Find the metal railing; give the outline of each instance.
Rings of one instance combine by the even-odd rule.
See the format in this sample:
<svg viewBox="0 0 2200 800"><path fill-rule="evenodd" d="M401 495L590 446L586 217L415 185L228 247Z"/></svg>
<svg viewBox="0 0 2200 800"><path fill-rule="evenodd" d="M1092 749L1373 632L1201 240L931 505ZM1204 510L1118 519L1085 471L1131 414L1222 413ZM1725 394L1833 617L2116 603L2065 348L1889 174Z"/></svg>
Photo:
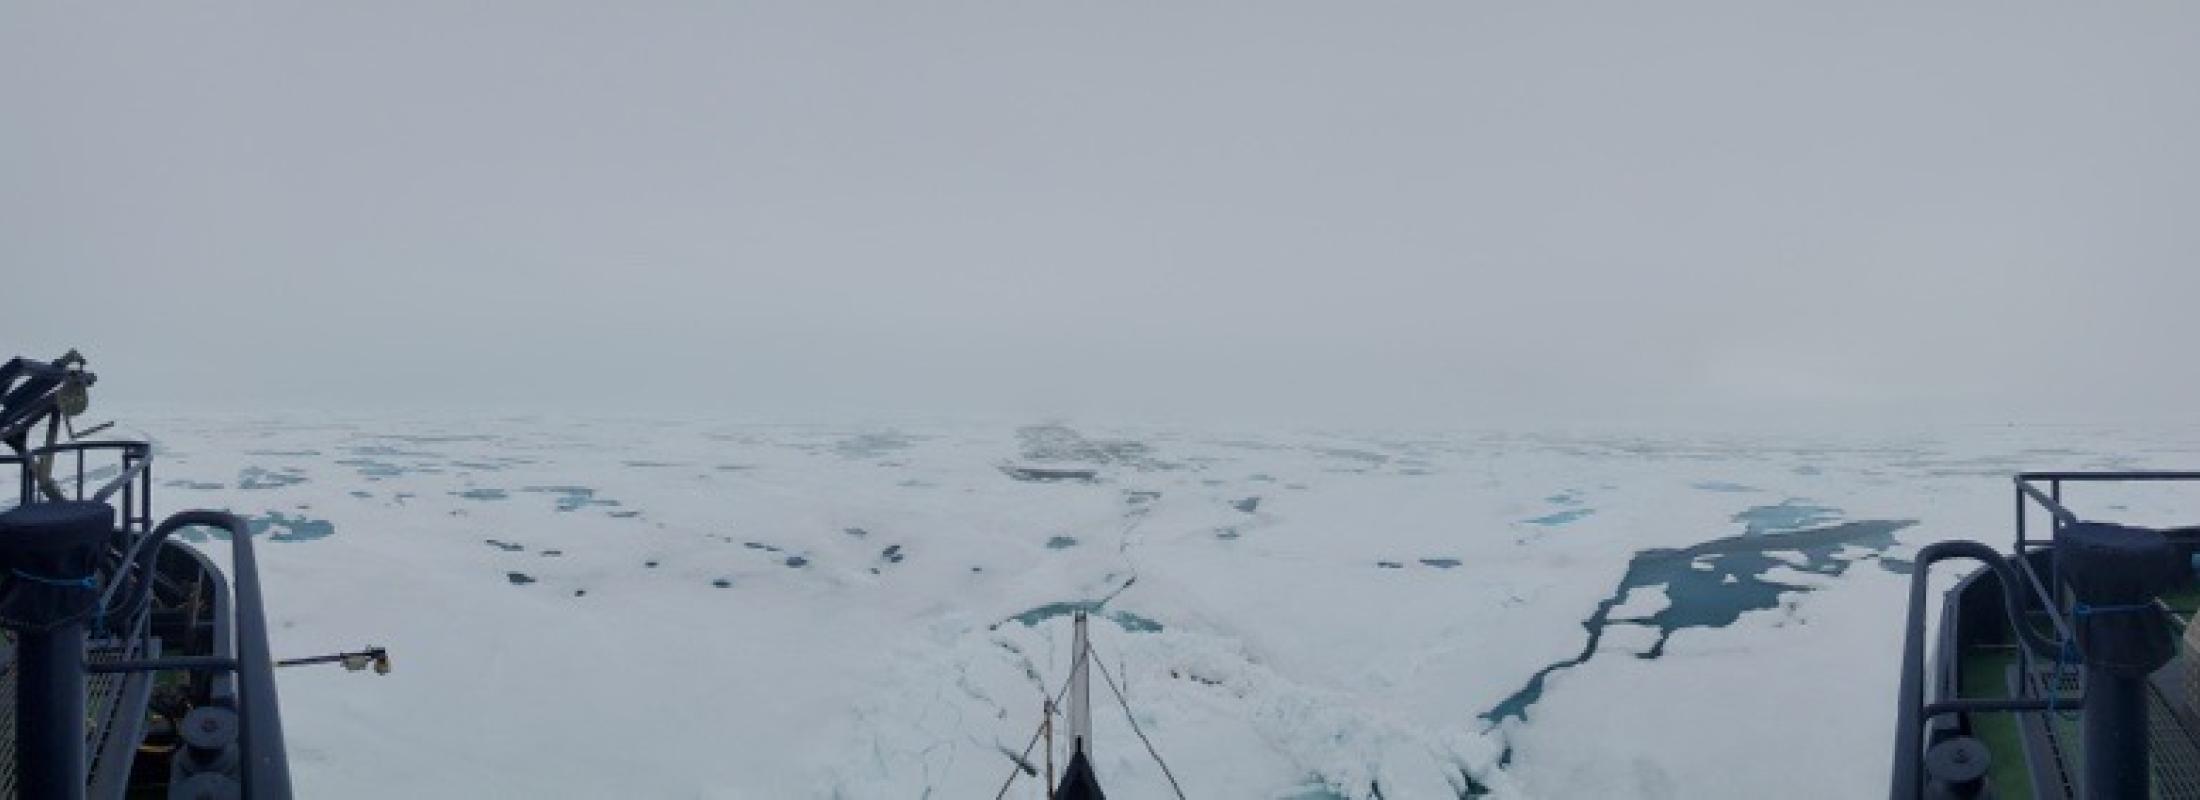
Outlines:
<svg viewBox="0 0 2200 800"><path fill-rule="evenodd" d="M2050 515L2053 523L2050 533L2079 518L2062 503L2063 483L2158 482L2187 482L2200 481L2200 471L2135 471L2089 472L2046 471L2018 473L2015 477L2015 497L2016 513L2015 552L2025 553L2031 545L2047 545L2051 540L2035 540L2028 537L2026 498L2031 499ZM2043 492L2037 484L2045 482L2048 488Z"/></svg>
<svg viewBox="0 0 2200 800"><path fill-rule="evenodd" d="M1897 730L1890 797L1900 800L1922 797L1925 790L1923 768L1926 725L1936 717L1954 713L2047 711L2051 709L2078 710L2084 708L2084 697L2036 697L2029 681L2019 682L2010 698L1938 698L1929 704L1925 698L1925 617L1931 564L1947 559L1968 558L1982 562L1998 579L2010 630L2015 635L2020 659L2029 671L2032 658L2057 659L2061 641L2071 641L2070 623L2064 617L2061 587L2051 577L2042 579L2031 555L2053 549L2052 533L2081 519L2063 503L2063 483L2200 482L2200 471L2168 471L2062 472L2024 472L2015 476L2014 502L2016 515L2013 557L2006 557L1984 544L1971 541L1945 541L1921 548L1912 571L1899 689ZM2030 538L2027 521L2031 502L2046 512L2051 520L2049 539ZM2029 621L2030 602L2037 602L2051 623L2058 640L2049 640Z"/></svg>
<svg viewBox="0 0 2200 800"><path fill-rule="evenodd" d="M1924 669L1925 616L1931 564L1951 558L1968 558L1980 561L1999 576L2005 611L2020 642L2020 651L2027 649L2051 657L2057 647L2024 622L2024 599L2016 587L2014 567L1989 545L1971 541L1947 541L1929 545L1919 550L1912 573L1899 687L1898 713L1891 798L1920 798L1924 790L1921 763L1924 753L1924 725L1934 717L1956 712L2036 710L2045 709L2050 700L2019 698L2006 700L1945 698L1929 705L1925 702ZM2083 698L2056 698L2051 701L2064 707L2081 707Z"/></svg>
<svg viewBox="0 0 2200 800"><path fill-rule="evenodd" d="M22 455L0 450L0 466L13 466L17 469L18 506L40 502L43 497L38 480L40 460L59 461L66 457L73 461L73 487L67 499L107 502L111 498L119 499L118 512L120 529L142 534L150 531L153 524L151 506L152 484L152 447L148 442L125 440L90 440L64 443L27 450ZM87 453L113 452L117 460L115 475L87 493L92 482L87 480Z"/></svg>
<svg viewBox="0 0 2200 800"><path fill-rule="evenodd" d="M2045 608L2058 612L2065 607L2065 597L2051 575L2043 579L2028 553L2050 548L2053 533L2081 519L2063 502L2063 485L2067 482L2076 484L2130 482L2200 482L2200 471L2108 471L2098 472L2042 471L2019 473L2015 478L2016 527L2013 548L2019 569L2029 587ZM2032 539L2028 533L2029 501L2047 513L2051 521L2048 539ZM2061 635L2069 636L2059 612L2050 615Z"/></svg>
<svg viewBox="0 0 2200 800"><path fill-rule="evenodd" d="M40 459L71 460L74 488L57 480L71 500L118 501L118 548L108 580L119 609L141 609L152 590L158 555L168 537L185 527L204 526L226 530L233 552L231 581L201 553L186 549L212 581L214 624L211 655L144 659L147 614L132 614L124 623L124 660L84 665L88 674L184 670L212 677L211 698L232 704L239 717L237 744L242 758L238 771L244 798L284 798L291 795L288 768L258 572L248 524L231 513L212 511L183 511L153 524L151 446L146 442L109 440L69 442L0 456L0 464L18 468L19 504L28 505L49 499L37 480ZM95 490L87 479L87 455L114 453L116 472Z"/></svg>

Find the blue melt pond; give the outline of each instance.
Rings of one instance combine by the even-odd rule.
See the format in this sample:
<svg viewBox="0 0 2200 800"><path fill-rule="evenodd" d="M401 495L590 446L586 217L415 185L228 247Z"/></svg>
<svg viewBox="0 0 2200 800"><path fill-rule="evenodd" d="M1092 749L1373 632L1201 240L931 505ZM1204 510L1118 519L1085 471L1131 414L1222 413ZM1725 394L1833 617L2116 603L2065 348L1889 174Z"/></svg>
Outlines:
<svg viewBox="0 0 2200 800"><path fill-rule="evenodd" d="M305 482L304 475L296 470L287 468L277 471L272 471L256 467L248 467L239 474L238 488L247 490L273 489Z"/></svg>
<svg viewBox="0 0 2200 800"><path fill-rule="evenodd" d="M1720 481L1706 481L1691 484L1692 488L1702 491L1728 493L1745 493L1758 491L1756 488L1742 484Z"/></svg>
<svg viewBox="0 0 2200 800"><path fill-rule="evenodd" d="M291 515L278 511L270 511L264 514L247 519L248 531L253 536L265 536L269 541L282 543L317 540L335 534L335 527L332 522L299 515ZM203 526L192 526L179 531L177 535L189 542L202 543L215 538L227 538L227 531Z"/></svg>
<svg viewBox="0 0 2200 800"><path fill-rule="evenodd" d="M330 521L308 518L303 515L292 516L271 510L265 515L249 520L250 531L255 535L273 531L267 538L273 542L310 541L334 535L335 527Z"/></svg>
<svg viewBox="0 0 2200 800"><path fill-rule="evenodd" d="M1543 516L1525 520L1526 524L1546 526L1557 526L1572 523L1593 514L1594 509L1577 508L1557 512Z"/></svg>
<svg viewBox="0 0 2200 800"><path fill-rule="evenodd" d="M374 480L402 475L407 471L404 467L375 459L356 458L352 459L338 459L333 463L354 468L363 477Z"/></svg>
<svg viewBox="0 0 2200 800"><path fill-rule="evenodd" d="M1080 611L1097 616L1102 616L1114 622L1126 632L1137 633L1149 633L1163 631L1163 626L1156 621L1129 612L1117 611L1102 613L1103 601L1086 600L1050 603L1013 616L1011 620L1030 627L1051 618L1069 615Z"/></svg>
<svg viewBox="0 0 2200 800"><path fill-rule="evenodd" d="M1635 658L1660 658L1672 633L1686 628L1726 628L1748 612L1775 609L1789 596L1815 590L1811 585L1788 583L1771 576L1776 569L1788 568L1829 577L1840 577L1858 560L1880 560L1883 568L1898 572L1911 567L1907 562L1886 564L1883 551L1895 544L1895 532L1914 523L1906 520L1852 522L1769 534L1747 533L1708 541L1686 548L1651 548L1635 553L1618 587L1582 622L1589 635L1579 654L1543 667L1517 692L1480 716L1490 722L1527 717L1528 707L1538 701L1550 674L1584 664L1597 654L1599 641L1609 624L1652 626L1659 634L1654 644ZM1612 613L1634 589L1661 588L1670 602L1667 607L1644 618L1615 618ZM1802 565L1769 554L1774 550L1792 550L1804 556ZM1868 552L1856 556L1851 548L1861 548Z"/></svg>
<svg viewBox="0 0 2200 800"><path fill-rule="evenodd" d="M555 506L557 511L564 512L575 511L587 506L615 506L619 505L616 501L596 498L594 489L582 486L528 486L521 489L527 492L552 494L556 496Z"/></svg>
<svg viewBox="0 0 2200 800"><path fill-rule="evenodd" d="M1798 500L1791 499L1776 505L1752 507L1734 515L1731 520L1745 525L1745 535L1761 535L1771 533L1802 530L1832 523L1841 519L1841 514L1837 509L1809 504Z"/></svg>

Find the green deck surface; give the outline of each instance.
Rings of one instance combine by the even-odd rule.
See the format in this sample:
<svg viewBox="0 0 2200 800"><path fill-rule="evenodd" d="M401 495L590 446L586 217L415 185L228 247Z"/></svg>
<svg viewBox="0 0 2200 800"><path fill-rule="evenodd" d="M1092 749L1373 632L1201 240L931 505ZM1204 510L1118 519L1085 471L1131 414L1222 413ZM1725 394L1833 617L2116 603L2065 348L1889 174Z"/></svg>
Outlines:
<svg viewBox="0 0 2200 800"><path fill-rule="evenodd" d="M2024 744L2023 715L2008 713L1969 713L1972 734L1988 747L1992 759L1988 776L1995 792L2001 798L2030 798L2034 797ZM2001 698L2015 695L2009 680L2019 662L2016 648L2006 643L1972 643L1963 648L1959 668L1959 695L1968 698ZM2066 714L2047 720L2057 746L2066 750L2061 756L2071 763L2082 763L2080 727L2076 714ZM2200 614L2200 582L2196 581L2161 598L2178 618L2179 627ZM2185 796L2192 791L2189 777L2165 785L2164 769L2178 769L2157 763L2155 797ZM2156 731L2153 735L2189 736L2170 719L2165 719L2167 733ZM2034 624L2045 630L2047 623L2043 615L2034 612ZM2193 758L2190 752L2176 756L2164 755L2174 761ZM2077 693L2079 687L2068 685L2064 692Z"/></svg>
<svg viewBox="0 0 2200 800"><path fill-rule="evenodd" d="M1988 748L1991 755L1989 780L2000 798L2032 798L2032 789L2025 761L2018 715L2009 713L1979 713L1969 715L1974 735ZM2009 669L2017 663L2016 651L2008 646L1986 645L1967 648L1962 660L1960 676L1962 695L1971 698L2003 698L2011 695L2008 679Z"/></svg>
<svg viewBox="0 0 2200 800"><path fill-rule="evenodd" d="M2200 611L2200 582L2189 583L2175 591L2162 596L2161 600L2176 614L2189 619L2196 611Z"/></svg>

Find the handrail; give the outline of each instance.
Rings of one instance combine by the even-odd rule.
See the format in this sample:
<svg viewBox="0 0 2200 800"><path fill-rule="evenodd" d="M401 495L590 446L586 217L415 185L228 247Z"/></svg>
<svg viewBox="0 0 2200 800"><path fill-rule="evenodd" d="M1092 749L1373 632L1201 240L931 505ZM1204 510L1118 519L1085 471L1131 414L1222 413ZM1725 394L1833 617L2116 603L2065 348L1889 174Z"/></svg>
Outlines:
<svg viewBox="0 0 2200 800"><path fill-rule="evenodd" d="M120 493L121 529L142 533L149 531L153 524L150 506L151 484L150 477L154 451L151 442L128 439L80 439L29 449L24 451L0 450L0 467L15 466L19 473L19 504L38 502L49 497L40 492L39 472L35 462L71 453L75 455L74 499L107 502ZM96 487L86 487L84 455L88 452L116 452L119 457L116 474Z"/></svg>
<svg viewBox="0 0 2200 800"><path fill-rule="evenodd" d="M2017 482L2018 489L2034 499L2060 523L2065 524L2070 524L2078 521L2077 516L2062 505L2060 501L2041 491L2028 480L2020 479Z"/></svg>
<svg viewBox="0 0 2200 800"><path fill-rule="evenodd" d="M24 455L33 458L63 452L81 450L122 449L126 450L141 448L149 450L151 446L149 442L135 440L113 439L65 441L64 442L27 449ZM10 454L0 453L0 462L21 462L24 458Z"/></svg>
<svg viewBox="0 0 2200 800"><path fill-rule="evenodd" d="M2020 558L2016 563L2016 568L2022 572L2035 597L2041 602L2042 607L2050 610L2049 618L2060 640L2066 641L2074 639L2074 635L2059 613L2051 613L2060 610L2049 589L2037 574L2037 569L2028 558ZM2011 624L2024 624L2029 631L2029 624L2017 619Z"/></svg>
<svg viewBox="0 0 2200 800"><path fill-rule="evenodd" d="M2023 540L2024 524L2021 497L2030 496L2061 523L2077 522L2077 516L2063 504L2060 498L2060 484L2067 482L2084 483L2150 481L2200 481L2200 471L2152 470L2131 471L2041 471L2016 473L2014 480L2020 494L2017 522L2020 544ZM2054 490L2052 495L2040 491L2033 483L2041 481L2049 482Z"/></svg>
<svg viewBox="0 0 2200 800"><path fill-rule="evenodd" d="M78 457L78 468L81 473L83 453L108 450L118 451L126 459L133 458L143 461L150 461L153 455L151 443L137 440L104 439L64 442L27 449L19 453L0 449L0 466L14 466L26 470L31 469L33 460L74 452ZM109 482L101 499L119 489L122 482L118 479Z"/></svg>
<svg viewBox="0 0 2200 800"><path fill-rule="evenodd" d="M1913 800L1922 796L1921 766L1925 716L1928 710L1924 700L1924 620L1929 582L1929 570L1932 563L1951 558L1970 558L1984 563L1999 576L2005 610L2021 644L2041 655L2052 655L2058 648L2024 622L2022 596L2016 586L2016 576L2008 561L1988 545L1974 541L1957 540L1929 544L1918 552L1913 566L1899 689L1896 741L1890 796L1894 800Z"/></svg>
<svg viewBox="0 0 2200 800"><path fill-rule="evenodd" d="M147 453L135 459L114 478L94 492L92 499L98 502L104 502L115 493L127 486L149 467L152 461L151 455Z"/></svg>
<svg viewBox="0 0 2200 800"><path fill-rule="evenodd" d="M2056 645L2045 640L2024 613L2023 594L2029 594L2046 610L2056 635L2064 642L2072 641L2071 623L2065 620L2052 574L2044 580L2033 556L2043 554L2052 559L2053 538L2034 539L2028 536L2028 499L2050 515L2052 534L2083 520L2063 502L2063 483L2200 481L2200 471L2131 470L2123 471L2026 471L2015 475L2015 535L2012 550L2016 564L1978 541L1939 542L1920 549L1913 568L1899 690L1896 741L1890 796L1896 800L1915 800L1926 789L1922 772L1927 721L1950 713L2029 712L2057 709L2079 710L2086 706L2087 698L2059 697L2059 687L2036 688L2032 681L2018 682L2009 698L1943 698L1928 704L1924 698L1924 623L1929 566L1946 558L1972 558L1983 562L1999 579L2010 627L2021 643L2017 651L2030 673L2029 663L2034 657L2057 658Z"/></svg>
<svg viewBox="0 0 2200 800"><path fill-rule="evenodd" d="M2144 470L2131 471L2055 471L2021 472L2016 475L2016 480L2023 482L2040 480L2049 481L2080 482L2165 481L2181 481L2200 480L2200 471Z"/></svg>
<svg viewBox="0 0 2200 800"><path fill-rule="evenodd" d="M238 690L239 738L243 753L243 797L264 800L288 800L291 790L275 684L255 559L248 524L232 513L194 509L170 515L145 538L149 547L183 527L198 525L227 529L233 550L234 618Z"/></svg>

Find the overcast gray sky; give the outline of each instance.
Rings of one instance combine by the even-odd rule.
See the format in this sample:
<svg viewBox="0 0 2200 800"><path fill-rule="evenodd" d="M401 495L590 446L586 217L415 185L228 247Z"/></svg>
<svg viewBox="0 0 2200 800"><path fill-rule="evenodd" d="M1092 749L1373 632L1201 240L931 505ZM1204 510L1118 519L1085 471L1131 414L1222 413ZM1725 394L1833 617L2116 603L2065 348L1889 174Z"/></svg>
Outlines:
<svg viewBox="0 0 2200 800"><path fill-rule="evenodd" d="M193 407L622 409L769 418L1031 415L1292 419L1457 425L1513 420L1786 414L1858 419L2199 419L2200 377L2190 346L2200 289L2200 3L1996 3L597 3L12 4L0 16L0 344L41 355L79 345L107 375L106 396L141 402L171 388Z"/></svg>

